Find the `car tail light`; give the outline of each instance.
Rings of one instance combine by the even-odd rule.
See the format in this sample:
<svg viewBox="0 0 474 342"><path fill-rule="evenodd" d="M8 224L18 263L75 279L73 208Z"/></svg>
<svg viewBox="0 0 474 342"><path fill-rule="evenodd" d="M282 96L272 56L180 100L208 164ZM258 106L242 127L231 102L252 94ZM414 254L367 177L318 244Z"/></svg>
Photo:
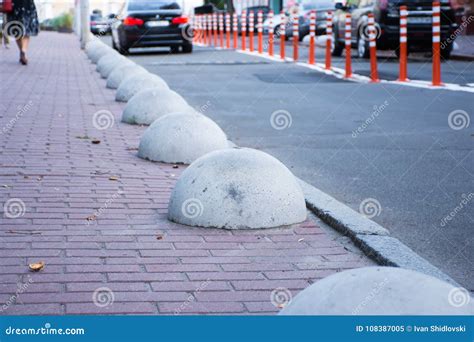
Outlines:
<svg viewBox="0 0 474 342"><path fill-rule="evenodd" d="M128 17L123 20L123 24L126 26L140 26L144 24L144 21L141 19L130 17Z"/></svg>
<svg viewBox="0 0 474 342"><path fill-rule="evenodd" d="M188 18L183 16L184 17L176 17L172 19L172 24L184 24L188 22Z"/></svg>

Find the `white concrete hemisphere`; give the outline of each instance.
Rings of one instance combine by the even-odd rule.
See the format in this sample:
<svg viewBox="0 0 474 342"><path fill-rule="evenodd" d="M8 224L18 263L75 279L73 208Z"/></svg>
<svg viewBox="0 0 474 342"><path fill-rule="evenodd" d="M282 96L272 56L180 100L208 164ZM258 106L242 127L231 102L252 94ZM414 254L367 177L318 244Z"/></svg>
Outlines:
<svg viewBox="0 0 474 342"><path fill-rule="evenodd" d="M112 50L112 51L102 56L98 61L96 65L96 72L97 70L100 74L102 69L106 66L111 63L115 63L126 58L119 54L114 50Z"/></svg>
<svg viewBox="0 0 474 342"><path fill-rule="evenodd" d="M102 78L107 78L114 69L120 66L133 65L134 63L125 57L118 55L117 57L111 58L109 62L104 64L100 67L99 72Z"/></svg>
<svg viewBox="0 0 474 342"><path fill-rule="evenodd" d="M131 64L119 65L111 72L107 79L106 87L112 89L117 89L121 82L126 78L140 73L144 73L148 72L144 68L139 66L134 63Z"/></svg>
<svg viewBox="0 0 474 342"><path fill-rule="evenodd" d="M310 286L301 292L287 305L280 311L280 315L470 315L474 314L473 302L467 290L457 287L438 279L415 271L392 267L366 267L336 273L321 280Z"/></svg>
<svg viewBox="0 0 474 342"><path fill-rule="evenodd" d="M106 45L99 40L95 38L94 38L86 44L85 49L86 54L89 55L89 54L93 49L103 45L104 46Z"/></svg>
<svg viewBox="0 0 474 342"><path fill-rule="evenodd" d="M89 57L92 63L96 64L100 58L106 54L115 51L109 47L105 45L102 46L98 46L98 47L93 49L90 54Z"/></svg>
<svg viewBox="0 0 474 342"><path fill-rule="evenodd" d="M130 99L124 109L122 117L122 121L131 124L139 124L150 125L157 119L167 114L184 111L192 113L195 112L181 96L172 90L164 90L161 88L151 88L139 92Z"/></svg>
<svg viewBox="0 0 474 342"><path fill-rule="evenodd" d="M169 114L162 117L151 124L144 133L140 141L138 156L145 159L169 163L180 163L189 164L198 158L208 153L217 150L229 148L226 135L215 122L189 108L187 112L181 112Z"/></svg>
<svg viewBox="0 0 474 342"><path fill-rule="evenodd" d="M170 89L169 88L165 81L159 77L155 75L148 73L143 74L133 75L124 79L121 83L117 89L116 96L116 101L125 102L129 101L134 95L143 90L154 88L159 89L163 91Z"/></svg>
<svg viewBox="0 0 474 342"><path fill-rule="evenodd" d="M178 180L172 193L168 208L168 219L175 222L192 226L232 229L254 229L275 227L300 223L306 219L306 209L304 196L301 188L293 174L277 159L261 151L245 148L232 148L212 152L194 161L182 174Z"/></svg>

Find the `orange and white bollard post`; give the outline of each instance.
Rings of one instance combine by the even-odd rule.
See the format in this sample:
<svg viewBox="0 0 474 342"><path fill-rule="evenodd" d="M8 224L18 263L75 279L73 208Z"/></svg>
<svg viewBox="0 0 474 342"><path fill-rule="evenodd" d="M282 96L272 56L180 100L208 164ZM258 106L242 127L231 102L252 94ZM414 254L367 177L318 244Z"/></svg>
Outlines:
<svg viewBox="0 0 474 342"><path fill-rule="evenodd" d="M272 10L270 10L268 14L268 23L269 27L268 36L268 52L269 56L273 56L274 54L274 40L273 21L273 15L274 15Z"/></svg>
<svg viewBox="0 0 474 342"><path fill-rule="evenodd" d="M224 49L224 18L223 14L219 14L218 17L219 21L218 23L219 27L218 28L219 32L219 36L220 48Z"/></svg>
<svg viewBox="0 0 474 342"><path fill-rule="evenodd" d="M299 19L297 14L294 14L293 17L293 26L292 24L293 29L292 34L293 32L293 60L296 62L298 59L298 54L299 34Z"/></svg>
<svg viewBox="0 0 474 342"><path fill-rule="evenodd" d="M203 42L203 34L204 36L202 21L202 15L197 15L199 16L196 16L197 21L198 29L197 39L199 44L202 44Z"/></svg>
<svg viewBox="0 0 474 342"><path fill-rule="evenodd" d="M403 5L404 6L400 6L400 34L399 67L399 76L398 81L403 82L408 81L407 76L407 17L408 15L407 6Z"/></svg>
<svg viewBox="0 0 474 342"><path fill-rule="evenodd" d="M377 63L376 46L376 35L375 22L373 13L369 13L368 16L368 25L369 41L370 57L370 61L371 73L370 71L371 82L379 82Z"/></svg>
<svg viewBox="0 0 474 342"><path fill-rule="evenodd" d="M283 10L282 9L280 16L281 19L279 28L280 40L280 57L283 61L285 58L285 39L286 31L285 33L286 27L286 16Z"/></svg>
<svg viewBox="0 0 474 342"><path fill-rule="evenodd" d="M226 48L229 49L230 49L230 41L231 23L230 14L228 13L226 13L225 18L226 40Z"/></svg>
<svg viewBox="0 0 474 342"><path fill-rule="evenodd" d="M333 28L332 21L332 11L328 11L327 13L326 26L326 46L325 65L325 69L330 71L331 67L331 48L333 36L332 26Z"/></svg>
<svg viewBox="0 0 474 342"><path fill-rule="evenodd" d="M433 2L433 7L432 30L433 34L432 43L433 67L432 72L432 86L442 86L441 77L440 42L440 2Z"/></svg>
<svg viewBox="0 0 474 342"><path fill-rule="evenodd" d="M247 22L247 15L246 11L242 11L241 17L242 25L241 32L242 30L242 39L241 43L242 47L241 47L245 52L246 48L246 40Z"/></svg>
<svg viewBox="0 0 474 342"><path fill-rule="evenodd" d="M207 22L208 36L208 40L207 45L210 46L212 45L212 37L213 33L212 29L213 25L212 16L210 13L208 16L207 14Z"/></svg>
<svg viewBox="0 0 474 342"><path fill-rule="evenodd" d="M352 75L351 58L351 14L346 14L345 23L345 51L346 55L345 62L345 77L349 79Z"/></svg>
<svg viewBox="0 0 474 342"><path fill-rule="evenodd" d="M237 14L238 13L234 12L233 17L233 25L232 29L233 33L233 48L236 49L238 48L238 19Z"/></svg>
<svg viewBox="0 0 474 342"><path fill-rule="evenodd" d="M309 52L308 63L312 65L315 63L315 41L316 21L316 13L314 10L310 12L309 34L310 38L309 47Z"/></svg>
<svg viewBox="0 0 474 342"><path fill-rule="evenodd" d="M250 11L249 16L248 31L249 29L249 48L250 52L253 52L254 50L254 32L255 28L254 21L254 12L252 11Z"/></svg>
<svg viewBox="0 0 474 342"><path fill-rule="evenodd" d="M257 21L258 41L258 53L261 54L263 53L263 12L260 10L259 9L257 16Z"/></svg>
<svg viewBox="0 0 474 342"><path fill-rule="evenodd" d="M212 18L213 23L212 23L214 34L214 46L217 46L218 42L217 41L217 14L214 14Z"/></svg>

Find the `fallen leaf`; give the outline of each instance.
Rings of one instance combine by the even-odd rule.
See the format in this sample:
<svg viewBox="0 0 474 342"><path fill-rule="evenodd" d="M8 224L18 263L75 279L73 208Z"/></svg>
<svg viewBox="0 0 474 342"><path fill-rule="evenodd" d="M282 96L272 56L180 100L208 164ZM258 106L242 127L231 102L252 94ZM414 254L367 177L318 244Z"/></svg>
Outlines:
<svg viewBox="0 0 474 342"><path fill-rule="evenodd" d="M119 179L119 177L117 176L111 176L110 175L109 180L114 181L120 180Z"/></svg>
<svg viewBox="0 0 474 342"><path fill-rule="evenodd" d="M41 181L43 178L43 176L38 176L37 179L39 181Z"/></svg>
<svg viewBox="0 0 474 342"><path fill-rule="evenodd" d="M2 186L3 188L7 188L8 190L9 186L7 184L3 184Z"/></svg>
<svg viewBox="0 0 474 342"><path fill-rule="evenodd" d="M45 267L45 263L43 261L39 261L41 262L33 263L29 264L29 270L35 272L42 270Z"/></svg>
<svg viewBox="0 0 474 342"><path fill-rule="evenodd" d="M91 140L91 143L94 144L100 144L101 142L102 141L98 139L95 139Z"/></svg>
<svg viewBox="0 0 474 342"><path fill-rule="evenodd" d="M85 219L88 221L95 221L97 217L95 214L89 216Z"/></svg>
<svg viewBox="0 0 474 342"><path fill-rule="evenodd" d="M301 242L305 240L304 238L300 238L299 240L298 238L298 242Z"/></svg>
<svg viewBox="0 0 474 342"><path fill-rule="evenodd" d="M24 175L24 179L28 179L29 177L30 176Z"/></svg>
<svg viewBox="0 0 474 342"><path fill-rule="evenodd" d="M172 165L173 169L178 169L178 165L173 165L173 167Z"/></svg>
<svg viewBox="0 0 474 342"><path fill-rule="evenodd" d="M163 235L157 235L156 238L158 240L162 240L163 239Z"/></svg>

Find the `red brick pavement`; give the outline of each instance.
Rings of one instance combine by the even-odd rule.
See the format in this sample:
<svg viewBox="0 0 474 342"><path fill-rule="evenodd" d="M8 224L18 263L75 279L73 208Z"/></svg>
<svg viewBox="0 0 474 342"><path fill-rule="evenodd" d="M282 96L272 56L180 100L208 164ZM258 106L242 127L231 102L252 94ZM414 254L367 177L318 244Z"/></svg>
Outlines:
<svg viewBox="0 0 474 342"><path fill-rule="evenodd" d="M370 260L347 250L310 220L289 228L246 231L231 231L193 228L171 223L166 220L167 204L172 186L184 167L175 170L169 165L148 162L135 157L139 138L145 128L123 124L119 120L123 106L114 101L114 93L108 89L80 50L75 35L44 33L32 40L29 67L18 65L16 49L1 50L1 148L0 193L2 206L12 199L20 199L26 206L15 219L16 212L2 213L0 229L0 311L2 315L29 314L112 314L125 313L148 314L250 314L273 313L279 310L270 301L271 291L280 287L288 289L293 295L316 280L340 270L372 264ZM95 129L92 117L99 110L110 110L115 117L114 126L104 130ZM101 307L93 302L94 292L103 286L113 290L114 303ZM28 263L44 261L46 265L41 272L29 272ZM90 138L100 139L100 144L92 144ZM86 221L94 212L96 220Z"/></svg>

